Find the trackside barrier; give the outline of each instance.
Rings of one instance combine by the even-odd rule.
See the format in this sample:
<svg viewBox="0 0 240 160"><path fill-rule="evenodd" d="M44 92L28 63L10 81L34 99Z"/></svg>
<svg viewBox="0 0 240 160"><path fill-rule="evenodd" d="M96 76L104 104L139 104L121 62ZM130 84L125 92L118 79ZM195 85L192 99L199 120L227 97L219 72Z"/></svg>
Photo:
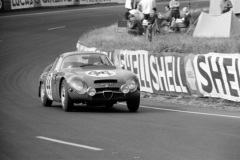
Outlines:
<svg viewBox="0 0 240 160"><path fill-rule="evenodd" d="M1 3L0 7L0 11L4 11L11 10L11 1L9 0L0 0L0 5Z"/></svg>
<svg viewBox="0 0 240 160"><path fill-rule="evenodd" d="M52 7L63 6L80 5L97 4L102 3L100 4L107 3L125 3L125 1L121 0L0 0L1 3L2 1L3 6L2 8L0 7L1 10L6 10L4 11L10 10L25 9L29 8L46 7Z"/></svg>
<svg viewBox="0 0 240 160"><path fill-rule="evenodd" d="M104 51L93 47L91 48L85 46L78 42L76 46L78 51L94 51L106 54L117 67L122 67L133 72L138 75L141 87L141 91L158 94L163 93L170 93L185 94L203 97L214 97L240 102L240 53L225 54L217 53L200 54L196 55L192 54L184 55L179 55L176 53L170 53L152 54L147 51L141 50L134 51L126 50L114 50Z"/></svg>

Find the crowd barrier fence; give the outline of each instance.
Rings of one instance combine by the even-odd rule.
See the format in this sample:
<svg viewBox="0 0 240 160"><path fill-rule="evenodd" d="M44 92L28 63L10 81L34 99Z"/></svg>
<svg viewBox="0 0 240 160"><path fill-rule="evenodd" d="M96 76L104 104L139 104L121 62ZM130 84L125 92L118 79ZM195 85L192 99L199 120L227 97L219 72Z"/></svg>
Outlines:
<svg viewBox="0 0 240 160"><path fill-rule="evenodd" d="M144 50L138 50L134 51L128 50L102 50L92 47L88 47L78 42L76 46L78 51L91 51L105 53L118 68L122 68L133 72L138 75L141 87L141 91L156 94L183 94L201 97L213 97L225 99L233 101L240 102L240 53L233 53L225 54L219 53L197 54L189 54L185 55L174 53L160 53L154 54Z"/></svg>

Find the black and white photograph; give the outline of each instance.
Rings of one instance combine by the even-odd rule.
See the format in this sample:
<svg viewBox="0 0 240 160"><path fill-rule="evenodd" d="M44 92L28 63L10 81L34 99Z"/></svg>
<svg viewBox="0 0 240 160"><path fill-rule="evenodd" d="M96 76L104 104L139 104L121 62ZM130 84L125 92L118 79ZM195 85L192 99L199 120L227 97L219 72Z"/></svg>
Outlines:
<svg viewBox="0 0 240 160"><path fill-rule="evenodd" d="M0 160L240 160L240 0L0 0Z"/></svg>

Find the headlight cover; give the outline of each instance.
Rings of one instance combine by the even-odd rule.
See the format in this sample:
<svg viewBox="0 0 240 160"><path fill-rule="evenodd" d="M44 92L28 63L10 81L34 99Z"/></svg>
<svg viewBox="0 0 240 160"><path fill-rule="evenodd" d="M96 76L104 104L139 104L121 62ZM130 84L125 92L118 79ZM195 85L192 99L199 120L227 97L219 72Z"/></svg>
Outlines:
<svg viewBox="0 0 240 160"><path fill-rule="evenodd" d="M87 91L87 86L82 80L75 78L73 79L69 82L70 87L75 90L78 94L85 94Z"/></svg>
<svg viewBox="0 0 240 160"><path fill-rule="evenodd" d="M132 78L131 78L127 80L126 83L128 86L130 90L130 92L135 92L137 89L137 85L138 83Z"/></svg>
<svg viewBox="0 0 240 160"><path fill-rule="evenodd" d="M96 89L92 87L89 87L87 90L88 95L93 96L96 94Z"/></svg>
<svg viewBox="0 0 240 160"><path fill-rule="evenodd" d="M121 86L121 91L125 94L127 94L130 90L128 85L126 84L125 84Z"/></svg>

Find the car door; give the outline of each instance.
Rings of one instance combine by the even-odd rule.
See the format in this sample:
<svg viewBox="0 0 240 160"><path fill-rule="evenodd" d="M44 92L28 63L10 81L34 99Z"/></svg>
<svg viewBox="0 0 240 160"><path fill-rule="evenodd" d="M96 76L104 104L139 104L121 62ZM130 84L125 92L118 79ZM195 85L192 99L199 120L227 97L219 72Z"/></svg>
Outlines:
<svg viewBox="0 0 240 160"><path fill-rule="evenodd" d="M51 85L52 91L53 95L52 93L53 100L58 101L60 100L59 91L59 81L61 77L61 76L59 71L62 63L62 57L59 57L56 62L56 64L57 65L53 66L52 71L52 82L51 82L52 84Z"/></svg>
<svg viewBox="0 0 240 160"><path fill-rule="evenodd" d="M45 83L46 91L46 92L48 99L53 100L52 91L52 79L53 75L51 69L47 74Z"/></svg>
<svg viewBox="0 0 240 160"><path fill-rule="evenodd" d="M54 87L54 76L57 70L56 69L59 63L60 57L58 57L53 64L52 68L50 70L47 74L45 84L47 97L51 100L55 100L56 94L55 96Z"/></svg>

